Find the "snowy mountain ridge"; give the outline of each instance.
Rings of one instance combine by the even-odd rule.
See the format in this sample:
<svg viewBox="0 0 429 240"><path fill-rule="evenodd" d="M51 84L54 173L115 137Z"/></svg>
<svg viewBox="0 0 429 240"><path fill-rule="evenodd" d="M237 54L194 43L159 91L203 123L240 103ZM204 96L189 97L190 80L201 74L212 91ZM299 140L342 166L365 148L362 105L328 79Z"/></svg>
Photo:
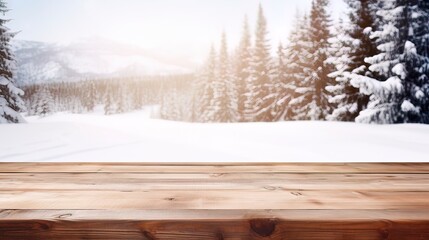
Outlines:
<svg viewBox="0 0 429 240"><path fill-rule="evenodd" d="M188 73L192 71L187 68L153 56L140 48L103 40L95 39L89 39L63 45L31 41L15 40L12 44L12 49L16 57L17 62L16 67L16 80L19 85L26 85L38 83L70 81L75 81L93 78L128 77L151 75L163 75Z"/></svg>

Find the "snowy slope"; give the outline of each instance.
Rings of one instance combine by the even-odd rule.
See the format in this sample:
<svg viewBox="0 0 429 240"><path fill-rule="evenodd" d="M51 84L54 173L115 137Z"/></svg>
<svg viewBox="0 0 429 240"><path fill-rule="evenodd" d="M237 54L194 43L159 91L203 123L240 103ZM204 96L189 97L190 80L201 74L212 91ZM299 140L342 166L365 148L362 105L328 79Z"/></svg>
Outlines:
<svg viewBox="0 0 429 240"><path fill-rule="evenodd" d="M362 125L350 123L316 122L251 123L247 124L191 124L149 119L150 109L145 111L113 116L104 116L100 114L76 115L62 113L44 118L34 117L28 118L29 124L13 125L0 125L0 161L106 161L207 162L229 161L238 162L244 161L273 162L285 161L296 162L309 161L313 162L326 161L342 162L371 161L381 162L392 161L429 161L429 126L419 125L392 125L388 126Z"/></svg>
<svg viewBox="0 0 429 240"><path fill-rule="evenodd" d="M152 56L139 48L98 39L89 39L65 45L51 44L38 42L26 41L13 41L13 50L17 59L17 82L20 84L27 84L57 81L71 81L80 80L88 78L109 77L122 77L165 74L178 74L191 72L186 67L180 66Z"/></svg>

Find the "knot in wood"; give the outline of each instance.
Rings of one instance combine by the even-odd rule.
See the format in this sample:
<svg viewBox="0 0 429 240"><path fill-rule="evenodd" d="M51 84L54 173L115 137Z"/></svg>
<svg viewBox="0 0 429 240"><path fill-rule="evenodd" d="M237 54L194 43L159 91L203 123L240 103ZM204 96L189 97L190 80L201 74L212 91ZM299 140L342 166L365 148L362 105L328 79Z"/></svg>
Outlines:
<svg viewBox="0 0 429 240"><path fill-rule="evenodd" d="M61 214L56 217L58 219L62 219L72 217L72 214L71 213L67 213L65 214Z"/></svg>
<svg viewBox="0 0 429 240"><path fill-rule="evenodd" d="M253 219L251 220L250 221L250 226L253 232L262 237L267 237L271 236L274 232L276 227L276 220L272 219Z"/></svg>

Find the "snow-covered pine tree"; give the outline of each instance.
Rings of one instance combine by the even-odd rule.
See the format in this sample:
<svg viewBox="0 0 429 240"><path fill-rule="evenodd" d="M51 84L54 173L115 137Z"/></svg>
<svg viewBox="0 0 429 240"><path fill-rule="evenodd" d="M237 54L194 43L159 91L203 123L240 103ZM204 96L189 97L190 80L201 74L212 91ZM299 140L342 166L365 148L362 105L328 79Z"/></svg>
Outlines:
<svg viewBox="0 0 429 240"><path fill-rule="evenodd" d="M334 37L333 44L337 44L334 48L338 47L339 44L344 46L348 56L348 60L343 56L334 53L340 62L346 60L347 68L343 65L341 71L341 64L336 66L336 70L333 74L336 78L338 86L342 85L341 90L336 91L339 97L334 97L330 100L339 103L329 117L330 120L349 121L354 121L361 111L365 109L368 103L369 99L367 95L360 93L359 89L351 85L350 73L358 74L366 76L375 77L372 72L368 70L369 64L364 61L366 57L376 55L378 52L375 41L370 38L370 31L375 27L376 11L378 0L346 0L349 10L348 15L350 23L343 26L348 31L344 31L340 28L336 30L341 33L335 36L343 36L343 40Z"/></svg>
<svg viewBox="0 0 429 240"><path fill-rule="evenodd" d="M113 90L111 84L113 83L109 82L106 88L106 92L104 100L104 111L105 115L110 115L114 113L114 104L112 94L113 94Z"/></svg>
<svg viewBox="0 0 429 240"><path fill-rule="evenodd" d="M182 89L178 95L179 95L179 105L178 107L180 111L180 120L182 121L189 122L193 122L194 120L193 111L194 107L193 105L194 103L192 93L192 88L190 87L186 87L186 89Z"/></svg>
<svg viewBox="0 0 429 240"><path fill-rule="evenodd" d="M162 119L166 120L170 120L170 108L171 110L170 103L171 103L170 98L170 94L166 93L162 98L160 104L159 113L159 117Z"/></svg>
<svg viewBox="0 0 429 240"><path fill-rule="evenodd" d="M179 101L179 99L177 91L177 87L175 87L163 96L160 108L160 115L162 119L174 121L178 121L182 120L182 113L180 108L181 104Z"/></svg>
<svg viewBox="0 0 429 240"><path fill-rule="evenodd" d="M94 110L96 103L96 92L95 85L93 81L86 81L84 85L85 89L85 93L83 105L85 106L86 111L91 112Z"/></svg>
<svg viewBox="0 0 429 240"><path fill-rule="evenodd" d="M237 51L237 57L235 65L235 77L237 92L237 108L238 120L241 122L246 122L246 106L247 80L249 79L251 70L252 47L251 40L251 36L247 16L245 16L242 33L241 39Z"/></svg>
<svg viewBox="0 0 429 240"><path fill-rule="evenodd" d="M336 121L354 121L355 115L359 115L358 103L356 94L359 94L359 90L351 85L350 78L351 71L353 70L351 66L353 61L351 55L354 48L354 40L350 35L350 24L343 22L341 18L335 29L334 36L329 41L331 45L330 50L332 55L327 62L335 66L335 71L327 75L335 80L335 84L325 87L331 94L329 101L334 109L331 114L327 116L327 120Z"/></svg>
<svg viewBox="0 0 429 240"><path fill-rule="evenodd" d="M13 71L14 61L14 57L12 53L10 43L11 40L16 34L11 32L5 25L9 21L0 17L0 88L0 123L17 123L24 122L24 120L19 113L21 110L25 109L25 104L21 98L24 92L16 86L13 78L14 76ZM8 10L6 4L4 0L0 0L0 14L4 15Z"/></svg>
<svg viewBox="0 0 429 240"><path fill-rule="evenodd" d="M288 59L286 59L285 50L282 44L283 43L279 43L274 69L274 75L273 80L274 84L273 86L275 97L274 96L275 101L272 105L271 115L273 116L273 121L279 121L284 120L291 115L290 110L289 103L293 96L293 91L289 84L288 73L288 69L287 65L289 64Z"/></svg>
<svg viewBox="0 0 429 240"><path fill-rule="evenodd" d="M26 101L25 101L27 112L27 113L29 116L33 116L36 115L36 110L37 94L35 93L33 93L31 97L27 97Z"/></svg>
<svg viewBox="0 0 429 240"><path fill-rule="evenodd" d="M132 94L132 109L134 110L138 110L142 109L143 105L143 94L142 90L136 82L134 82L131 90Z"/></svg>
<svg viewBox="0 0 429 240"><path fill-rule="evenodd" d="M377 27L377 18L378 20L377 12L381 5L381 0L345 0L351 10L348 14L352 29L350 31L350 37L354 39L354 44L352 49L351 56L353 59L351 66L355 71L364 75L372 76L373 73L368 69L370 65L365 60L366 57L375 55L379 53L376 42L371 36L371 30L375 30Z"/></svg>
<svg viewBox="0 0 429 240"><path fill-rule="evenodd" d="M415 27L414 32L415 32L414 36L416 40L418 43L417 49L420 54L421 55L426 58L428 58L429 56L429 24L422 24L419 26L413 26ZM428 23L429 21L429 1L423 0L419 0L418 2L418 6L422 14L418 16L419 22L424 22ZM429 71L429 66L426 65L426 71Z"/></svg>
<svg viewBox="0 0 429 240"><path fill-rule="evenodd" d="M326 61L329 57L329 43L328 41L331 37L330 29L331 25L330 15L328 14L327 9L329 4L329 0L313 0L310 18L310 40L312 44L311 52L312 56L311 67L313 72L311 78L312 86L308 86L314 88L312 104L308 113L308 117L312 120L324 120L331 111L331 105L329 102L330 93L326 90L326 86L333 85L333 80L327 76L332 72L332 66Z"/></svg>
<svg viewBox="0 0 429 240"><path fill-rule="evenodd" d="M419 56L419 64L421 67L419 70L419 76L416 82L420 89L416 90L414 97L418 98L413 100L419 103L415 104L420 108L420 114L418 122L423 123L429 123L429 1L425 0L418 0L417 5L418 11L417 9L418 15L414 16L416 19L413 25L413 41L416 45L416 49Z"/></svg>
<svg viewBox="0 0 429 240"><path fill-rule="evenodd" d="M194 82L193 87L193 110L194 112L192 117L194 122L208 122L212 121L213 117L212 101L214 96L213 87L213 83L217 76L216 72L217 58L216 50L212 44L210 51L209 56L206 63L203 67L199 72Z"/></svg>
<svg viewBox="0 0 429 240"><path fill-rule="evenodd" d="M37 115L37 109L38 101L40 93L40 88L35 86L34 87L31 92L32 96L26 101L28 102L26 106L27 112L27 113L29 116L33 116ZM27 95L26 97L28 97Z"/></svg>
<svg viewBox="0 0 429 240"><path fill-rule="evenodd" d="M313 56L312 53L312 43L310 37L310 24L308 16L305 15L301 17L298 13L296 17L295 27L289 37L289 44L286 50L286 57L288 60L287 70L288 88L292 90L292 98L288 105L291 109L290 116L286 116L286 120L310 120L311 116L309 113L313 112L316 106L314 94L314 86L313 71L311 68L311 64Z"/></svg>
<svg viewBox="0 0 429 240"><path fill-rule="evenodd" d="M272 98L272 61L270 53L270 46L267 37L268 32L267 29L267 22L263 10L262 5L259 5L258 17L256 29L255 42L252 53L251 66L251 73L248 79L247 88L248 86L246 104L246 118L250 121L273 121L273 116L271 116L271 107L272 101L268 101Z"/></svg>
<svg viewBox="0 0 429 240"><path fill-rule="evenodd" d="M214 110L212 122L235 122L237 119L237 105L235 87L233 75L231 74L230 63L228 52L226 36L225 31L222 35L217 68L218 77L213 81L213 97L211 107Z"/></svg>
<svg viewBox="0 0 429 240"><path fill-rule="evenodd" d="M370 96L370 102L367 109L361 112L356 121L366 123L429 123L429 109L428 104L429 88L428 73L427 69L428 59L424 50L420 52L427 44L427 37L429 33L427 29L428 21L428 7L424 0L382 0L382 8L378 11L380 27L371 36L376 39L380 53L365 60L372 65L368 69L378 75L377 79L365 76L356 75L352 81L353 86L360 87L360 91Z"/></svg>
<svg viewBox="0 0 429 240"><path fill-rule="evenodd" d="M118 114L126 112L127 107L126 106L126 99L127 95L123 93L125 92L124 91L122 87L119 87L116 92L116 111L114 111Z"/></svg>
<svg viewBox="0 0 429 240"><path fill-rule="evenodd" d="M36 95L36 103L34 107L34 111L35 115L41 116L45 116L50 114L54 112L54 101L51 93L47 87L40 88Z"/></svg>
<svg viewBox="0 0 429 240"><path fill-rule="evenodd" d="M132 97L130 86L129 87L129 82L125 81L124 82L124 83L123 84L122 81L116 83L115 88L115 100L116 106L115 113L119 113L117 114L128 112L130 111L132 107Z"/></svg>

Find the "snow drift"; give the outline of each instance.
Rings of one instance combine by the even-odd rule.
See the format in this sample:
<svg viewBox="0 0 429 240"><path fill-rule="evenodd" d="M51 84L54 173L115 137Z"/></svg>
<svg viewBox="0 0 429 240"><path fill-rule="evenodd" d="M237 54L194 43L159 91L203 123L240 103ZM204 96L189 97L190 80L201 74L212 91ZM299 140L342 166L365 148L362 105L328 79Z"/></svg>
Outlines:
<svg viewBox="0 0 429 240"><path fill-rule="evenodd" d="M147 108L145 111L109 116L99 114L77 115L61 113L44 118L34 117L27 118L29 123L17 125L0 125L0 133L4 136L0 140L0 161L26 161L49 162L55 161L74 162L224 162L351 162L388 162L429 161L429 125L369 125L333 122L295 122L227 124L196 124L165 121L149 118L151 110Z"/></svg>

